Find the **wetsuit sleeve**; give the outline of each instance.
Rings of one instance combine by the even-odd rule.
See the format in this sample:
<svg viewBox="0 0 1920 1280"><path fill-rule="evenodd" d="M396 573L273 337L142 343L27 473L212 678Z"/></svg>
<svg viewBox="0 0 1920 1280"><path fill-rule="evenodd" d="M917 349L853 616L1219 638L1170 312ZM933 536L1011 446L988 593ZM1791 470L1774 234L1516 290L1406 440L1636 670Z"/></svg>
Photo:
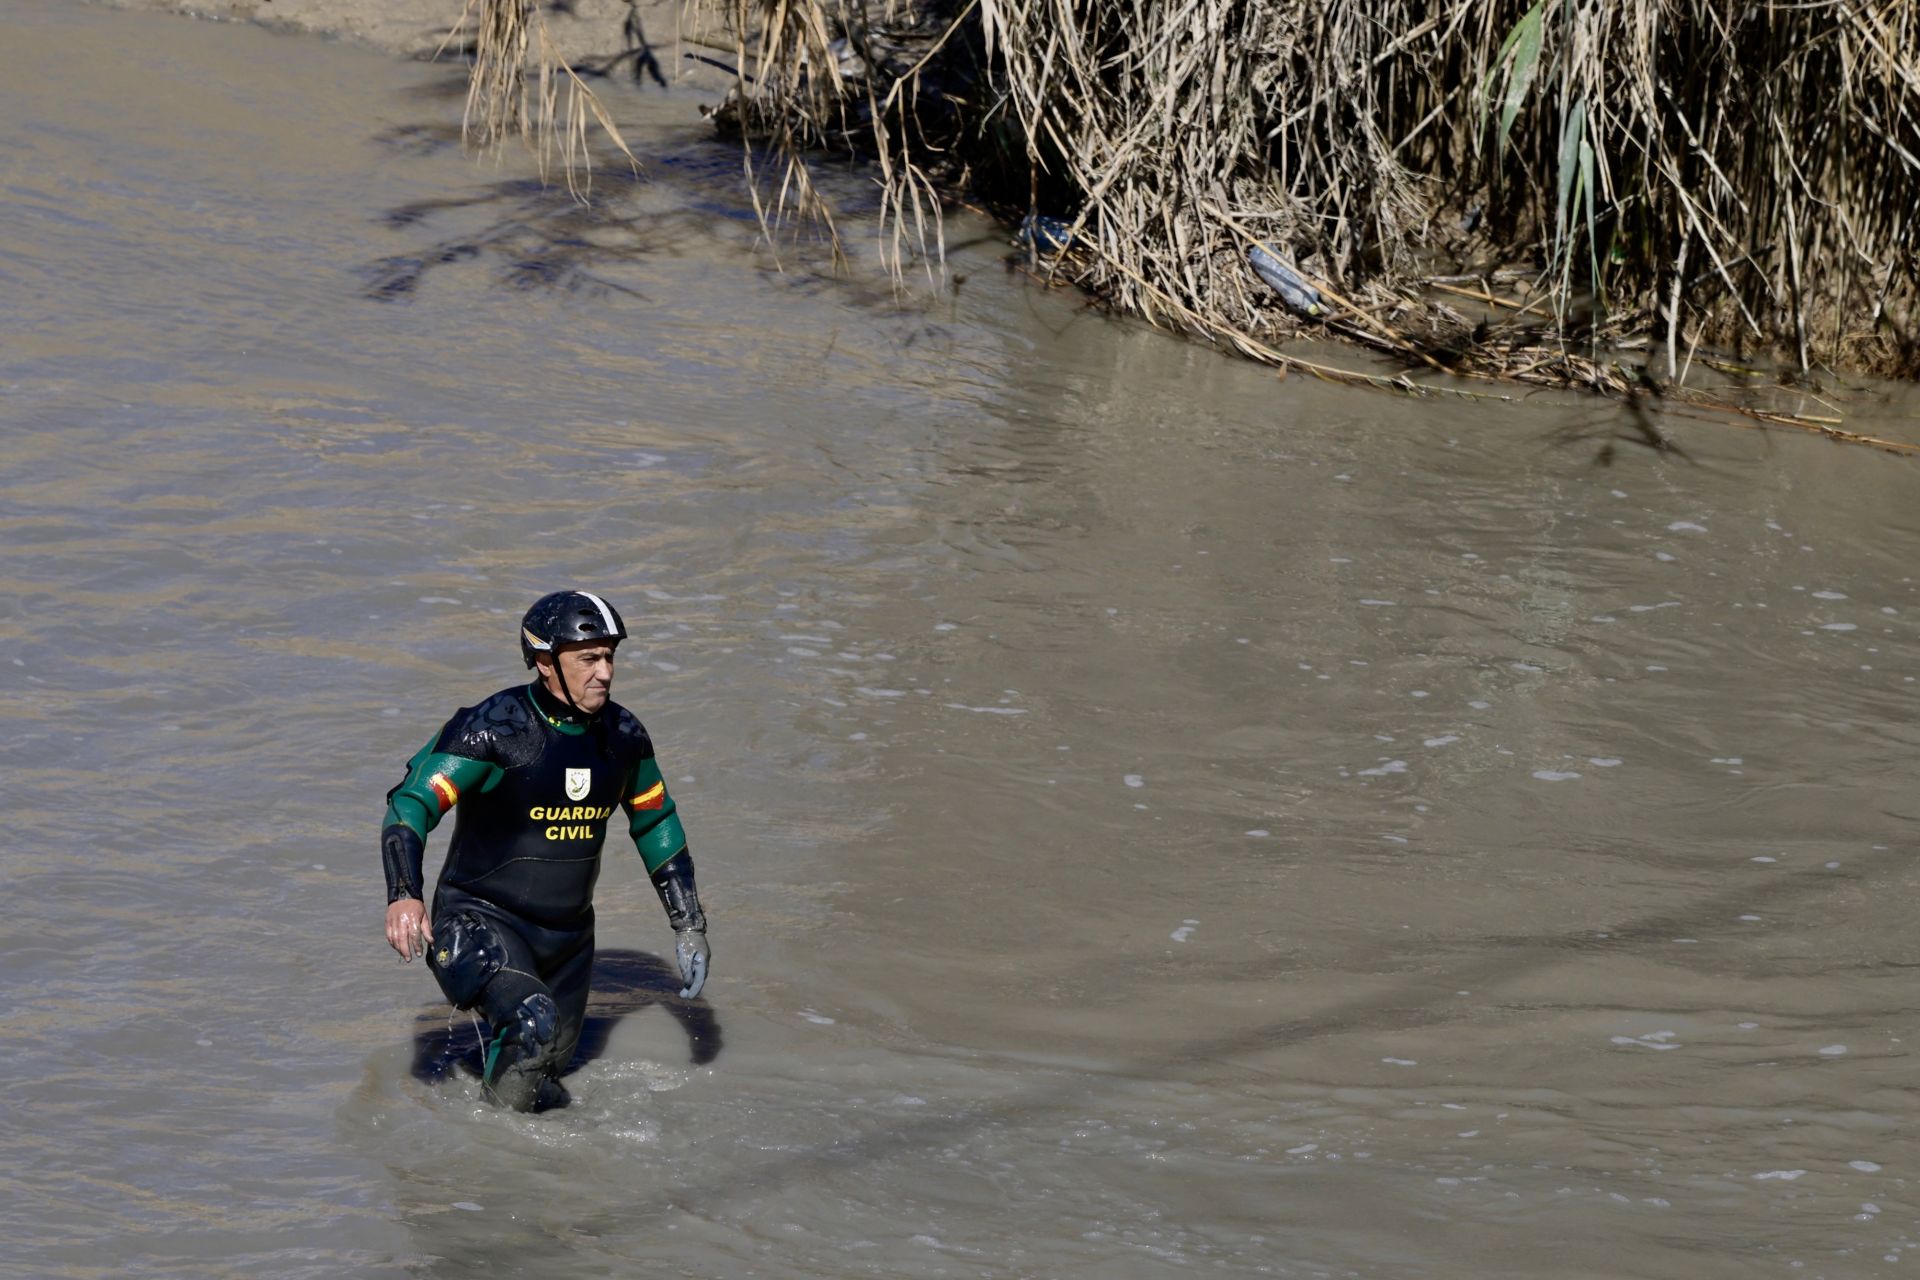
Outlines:
<svg viewBox="0 0 1920 1280"><path fill-rule="evenodd" d="M667 791L655 759L649 756L635 764L629 772L623 802L630 817L629 832L650 876L686 848L686 838L673 800Z"/></svg>
<svg viewBox="0 0 1920 1280"><path fill-rule="evenodd" d="M422 897L423 866L425 838L466 791L492 789L505 774L496 764L434 750L440 741L439 734L410 758L404 779L388 793L381 840L382 860L388 888L388 901Z"/></svg>
<svg viewBox="0 0 1920 1280"><path fill-rule="evenodd" d="M650 756L635 764L628 777L625 803L630 816L630 832L674 930L706 931L706 921L696 890L693 864L673 800L668 794L655 759Z"/></svg>
<svg viewBox="0 0 1920 1280"><path fill-rule="evenodd" d="M668 917L670 926L676 931L693 930L704 934L708 925L698 897L691 856L684 849L652 873L651 879Z"/></svg>

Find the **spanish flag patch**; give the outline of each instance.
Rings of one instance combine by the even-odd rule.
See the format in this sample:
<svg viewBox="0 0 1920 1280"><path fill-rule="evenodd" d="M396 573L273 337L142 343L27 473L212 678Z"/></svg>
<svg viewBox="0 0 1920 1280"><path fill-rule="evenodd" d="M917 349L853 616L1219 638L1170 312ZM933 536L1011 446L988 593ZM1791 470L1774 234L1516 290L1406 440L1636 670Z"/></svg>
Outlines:
<svg viewBox="0 0 1920 1280"><path fill-rule="evenodd" d="M663 808L665 800L664 782L656 782L650 787L635 795L630 802L632 808L636 810L657 810Z"/></svg>
<svg viewBox="0 0 1920 1280"><path fill-rule="evenodd" d="M429 779L429 785L440 802L440 811L443 815L456 804L459 798L459 790L444 774L434 774Z"/></svg>

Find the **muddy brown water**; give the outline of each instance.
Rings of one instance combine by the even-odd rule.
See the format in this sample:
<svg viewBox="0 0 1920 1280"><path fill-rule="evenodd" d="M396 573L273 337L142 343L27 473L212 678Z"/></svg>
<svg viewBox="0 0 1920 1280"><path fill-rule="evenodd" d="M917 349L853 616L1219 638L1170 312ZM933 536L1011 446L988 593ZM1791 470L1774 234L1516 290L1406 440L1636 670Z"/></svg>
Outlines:
<svg viewBox="0 0 1920 1280"><path fill-rule="evenodd" d="M1656 423L1679 448L1647 450L1626 410L1587 401L1410 401L1273 376L1140 327L1106 322L1002 272L1000 241L956 223L958 294L912 304L758 250L732 152L705 135L687 90L614 99L654 168L585 215L529 181L523 156L477 165L446 144L449 71L260 31L31 0L0 0L0 803L6 816L0 936L0 1274L27 1276L1747 1277L1904 1275L1914 1264L1920 1171L1914 864L1920 524L1912 462L1689 420ZM597 1022L567 1110L508 1117L481 1104L427 975L385 951L374 828L402 761L453 708L518 678L512 621L536 593L571 582L604 590L633 624L616 691L652 728L689 827L714 927L714 977L700 1009L665 999L667 931L636 860L609 842ZM1900 397L1856 407L1856 421L1912 439L1917 405Z"/></svg>

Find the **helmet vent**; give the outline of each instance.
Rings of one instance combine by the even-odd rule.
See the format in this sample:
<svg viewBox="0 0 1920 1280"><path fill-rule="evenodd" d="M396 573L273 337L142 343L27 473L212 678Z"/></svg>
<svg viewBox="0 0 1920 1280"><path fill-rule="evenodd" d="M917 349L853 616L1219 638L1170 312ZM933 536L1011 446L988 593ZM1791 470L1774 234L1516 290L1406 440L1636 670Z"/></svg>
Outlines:
<svg viewBox="0 0 1920 1280"><path fill-rule="evenodd" d="M582 591L577 593L593 604L599 610L604 625L606 634L615 634L621 630L611 610L604 600L593 593ZM583 625L582 630L588 630L588 627Z"/></svg>

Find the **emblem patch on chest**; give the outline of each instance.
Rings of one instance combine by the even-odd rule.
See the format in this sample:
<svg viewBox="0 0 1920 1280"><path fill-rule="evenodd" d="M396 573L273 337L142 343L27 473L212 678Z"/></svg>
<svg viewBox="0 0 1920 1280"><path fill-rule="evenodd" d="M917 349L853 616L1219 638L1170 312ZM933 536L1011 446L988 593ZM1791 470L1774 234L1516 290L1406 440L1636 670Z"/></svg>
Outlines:
<svg viewBox="0 0 1920 1280"><path fill-rule="evenodd" d="M569 768L565 769L565 793L569 800L583 800L588 794L591 787L591 768Z"/></svg>

